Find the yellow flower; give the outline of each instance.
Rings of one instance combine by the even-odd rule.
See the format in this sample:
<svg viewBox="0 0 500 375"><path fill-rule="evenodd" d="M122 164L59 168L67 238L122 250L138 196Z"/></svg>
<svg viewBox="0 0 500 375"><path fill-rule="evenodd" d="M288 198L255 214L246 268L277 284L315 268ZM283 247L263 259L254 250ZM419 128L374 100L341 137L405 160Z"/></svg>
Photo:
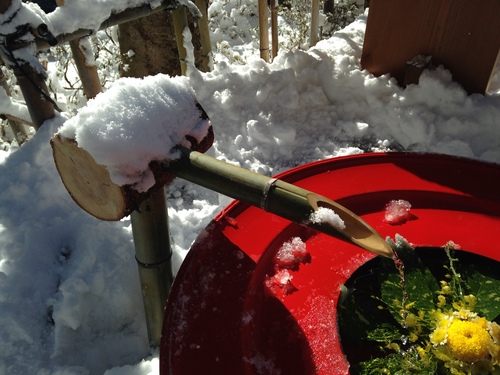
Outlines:
<svg viewBox="0 0 500 375"><path fill-rule="evenodd" d="M418 322L418 318L415 314L411 313L408 313L407 317L406 315L405 323L407 327L414 327Z"/></svg>
<svg viewBox="0 0 500 375"><path fill-rule="evenodd" d="M437 328L430 336L430 338L431 342L435 345L439 345L444 344L446 339L447 331L445 328Z"/></svg>
<svg viewBox="0 0 500 375"><path fill-rule="evenodd" d="M442 295L438 295L438 298L437 307L443 307L446 303L446 297L445 297Z"/></svg>
<svg viewBox="0 0 500 375"><path fill-rule="evenodd" d="M472 321L454 320L448 329L447 344L453 356L462 361L468 363L473 363L485 359L489 356L489 349L493 342L492 338L484 326L481 321Z"/></svg>
<svg viewBox="0 0 500 375"><path fill-rule="evenodd" d="M472 294L464 296L464 301L470 310L474 310L475 307L477 302L477 298L473 295Z"/></svg>
<svg viewBox="0 0 500 375"><path fill-rule="evenodd" d="M448 282L444 281L440 281L441 286L441 290L439 292L440 294L449 295L452 293L452 290Z"/></svg>

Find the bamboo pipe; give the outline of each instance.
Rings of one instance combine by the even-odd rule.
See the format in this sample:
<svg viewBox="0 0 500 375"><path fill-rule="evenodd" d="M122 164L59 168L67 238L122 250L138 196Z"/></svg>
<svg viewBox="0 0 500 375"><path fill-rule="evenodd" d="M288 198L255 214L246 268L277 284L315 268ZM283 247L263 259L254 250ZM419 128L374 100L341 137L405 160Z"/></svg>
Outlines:
<svg viewBox="0 0 500 375"><path fill-rule="evenodd" d="M182 155L180 159L165 166L165 171L171 174L259 208L300 224L307 226L331 236L350 242L367 250L386 257L392 257L393 253L386 241L373 229L365 222L351 211L332 200L278 179L272 178L232 165L195 151L184 148L180 148ZM328 223L315 223L310 220L311 214L322 207L333 210L345 223L345 229L341 230Z"/></svg>

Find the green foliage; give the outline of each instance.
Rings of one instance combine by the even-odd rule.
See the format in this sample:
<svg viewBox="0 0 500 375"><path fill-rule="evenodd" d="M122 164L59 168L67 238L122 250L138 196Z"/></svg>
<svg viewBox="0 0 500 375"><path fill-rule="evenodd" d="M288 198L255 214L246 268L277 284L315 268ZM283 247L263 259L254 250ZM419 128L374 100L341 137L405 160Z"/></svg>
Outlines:
<svg viewBox="0 0 500 375"><path fill-rule="evenodd" d="M368 375L375 374L467 374L467 367L450 358L450 352L436 352L430 338L439 325L450 320L445 316L455 316L459 319L474 321L482 316L489 322L499 318L500 308L500 277L497 263L472 254L456 251L453 243L446 244L444 252L438 249L417 251L400 240L394 247L404 265L404 272L395 271L395 261L386 259L375 259L354 274L343 289L338 307L339 329L344 348L348 353L352 374ZM361 350L373 354L368 358L359 357ZM349 354L349 347L355 347L354 355ZM493 357L491 364L496 365Z"/></svg>
<svg viewBox="0 0 500 375"><path fill-rule="evenodd" d="M374 359L370 361L363 362L355 367L354 371L361 374L372 375L412 375L416 374L421 375L433 375L437 374L438 367L435 362L424 362L420 360L418 353L411 350L404 353L391 353L384 357Z"/></svg>

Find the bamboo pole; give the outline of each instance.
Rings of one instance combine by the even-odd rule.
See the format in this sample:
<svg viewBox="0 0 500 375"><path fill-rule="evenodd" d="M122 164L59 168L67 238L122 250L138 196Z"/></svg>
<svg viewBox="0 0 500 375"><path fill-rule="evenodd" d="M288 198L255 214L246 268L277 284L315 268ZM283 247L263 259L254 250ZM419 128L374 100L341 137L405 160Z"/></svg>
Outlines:
<svg viewBox="0 0 500 375"><path fill-rule="evenodd" d="M259 18L259 24L260 46L260 56L264 61L268 62L270 61L269 48L268 22L268 11L267 0L258 0Z"/></svg>
<svg viewBox="0 0 500 375"><path fill-rule="evenodd" d="M88 62L86 54L90 52L85 49L91 48L88 38L80 38L82 39L73 40L69 42L73 57L77 68L78 74L81 80L85 96L88 99L94 98L98 93L102 92L102 86L100 82L96 65Z"/></svg>
<svg viewBox="0 0 500 375"><path fill-rule="evenodd" d="M102 91L102 87L99 78L96 65L88 62L87 54L92 52L88 38L79 38L69 41L69 43L76 66L83 88L85 96L89 99L93 98ZM65 0L56 0L57 6L64 6Z"/></svg>
<svg viewBox="0 0 500 375"><path fill-rule="evenodd" d="M162 184L158 189L153 192L130 214L136 258L141 286L149 342L151 347L159 347L161 340L161 335L163 324L164 310L173 280L173 272L171 260L172 250L168 220L168 210L165 195L165 190ZM181 7L172 11L173 18L180 63L182 74L186 73L187 66L186 61L187 52L183 42L183 32L187 24L187 16L185 8ZM164 71L162 64L155 66L154 61L147 67L156 72L171 73ZM137 76L150 73L143 70L137 72L132 69L126 72L126 76ZM140 59L145 57L137 54L135 58ZM146 17L140 22L148 22ZM143 126L149 126L146 122Z"/></svg>
<svg viewBox="0 0 500 375"><path fill-rule="evenodd" d="M187 52L184 43L183 33L185 28L188 27L188 23L187 16L185 9L180 7L172 11L172 14L177 45L181 70L182 75L186 75L187 71L187 61L186 63Z"/></svg>
<svg viewBox="0 0 500 375"><path fill-rule="evenodd" d="M206 0L195 0L195 3L202 15L198 21L200 32L201 44L202 52L202 66L205 73L211 71L211 43L207 12L207 5Z"/></svg>
<svg viewBox="0 0 500 375"><path fill-rule="evenodd" d="M148 198L130 215L132 227L134 245L143 298L143 302L146 319L148 335L150 346L155 347L160 346L165 305L173 282L173 273L171 263L172 252L171 247L167 208L164 189L162 188Z"/></svg>
<svg viewBox="0 0 500 375"><path fill-rule="evenodd" d="M319 25L319 0L312 0L311 20L310 41L310 47L312 47L316 45L318 41Z"/></svg>
<svg viewBox="0 0 500 375"><path fill-rule="evenodd" d="M277 56L279 47L278 34L278 28L277 1L279 0L270 0L271 2L271 27L272 33L271 31L272 37L272 55L273 59Z"/></svg>
<svg viewBox="0 0 500 375"><path fill-rule="evenodd" d="M180 147L181 155L180 159L165 166L165 171L179 177L207 188L275 214L279 216L314 229L326 234L352 243L376 254L392 258L393 253L389 246L376 231L351 211L332 200L278 179L268 177L233 165L195 151ZM340 229L326 222L315 222L310 220L312 212L318 211L321 207L331 209L345 222L345 229Z"/></svg>

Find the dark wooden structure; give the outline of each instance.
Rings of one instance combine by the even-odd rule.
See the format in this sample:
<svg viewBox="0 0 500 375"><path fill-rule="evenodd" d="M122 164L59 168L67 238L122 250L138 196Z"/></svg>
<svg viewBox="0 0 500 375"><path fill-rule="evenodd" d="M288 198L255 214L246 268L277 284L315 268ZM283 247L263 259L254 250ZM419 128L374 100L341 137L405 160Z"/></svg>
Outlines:
<svg viewBox="0 0 500 375"><path fill-rule="evenodd" d="M486 92L499 54L500 46L500 0L418 0L414 1L392 0L371 0L361 61L362 67L377 76L389 73L397 79L401 85L405 81L406 63L419 55L432 56L433 63L443 66L451 71L454 80L462 85L469 94Z"/></svg>

